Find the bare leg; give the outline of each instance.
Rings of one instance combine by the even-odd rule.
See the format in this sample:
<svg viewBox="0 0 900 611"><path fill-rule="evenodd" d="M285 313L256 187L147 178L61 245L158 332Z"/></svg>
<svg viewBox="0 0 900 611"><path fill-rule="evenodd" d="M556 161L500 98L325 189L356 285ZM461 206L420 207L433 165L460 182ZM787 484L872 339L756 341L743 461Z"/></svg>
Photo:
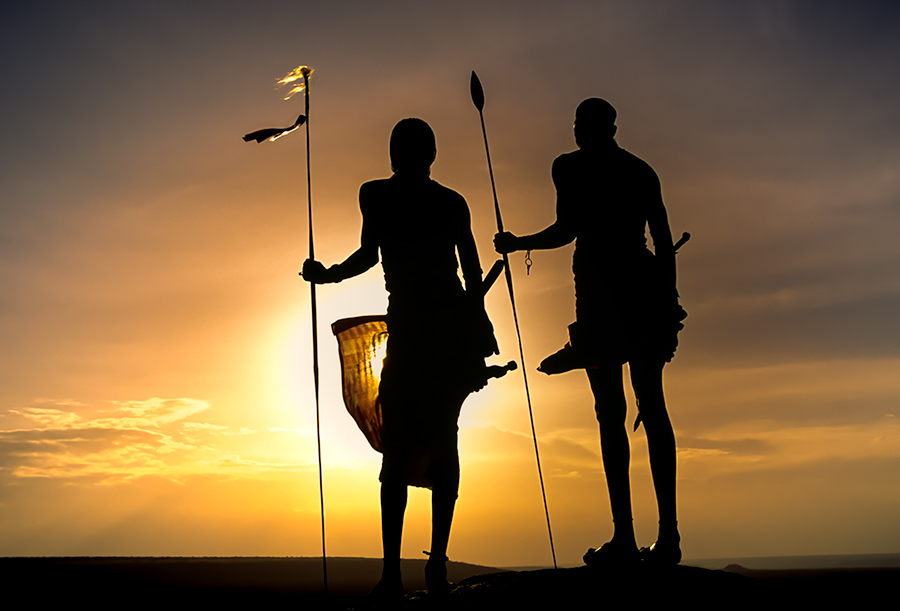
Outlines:
<svg viewBox="0 0 900 611"><path fill-rule="evenodd" d="M433 522L431 544L431 558L446 558L450 531L458 492L458 480L454 485L444 486L434 485L432 496L432 502Z"/></svg>
<svg viewBox="0 0 900 611"><path fill-rule="evenodd" d="M373 594L384 596L395 596L404 594L400 569L400 560L403 522L407 501L407 486L402 483L383 482L381 488L382 532L383 550L383 569L382 578L372 591Z"/></svg>
<svg viewBox="0 0 900 611"><path fill-rule="evenodd" d="M450 532L458 491L458 478L451 482L439 484L434 484L432 495L432 532L430 556L425 568L426 583L429 593L436 594L447 593L451 588L451 584L446 580L447 573L446 569L447 553Z"/></svg>
<svg viewBox="0 0 900 611"><path fill-rule="evenodd" d="M659 515L659 532L657 545L669 548L673 557L676 549L680 560L680 537L677 527L676 492L676 449L674 433L666 408L662 377L664 362L648 362L639 360L631 363L631 379L647 436L651 471L657 500Z"/></svg>
<svg viewBox="0 0 900 611"><path fill-rule="evenodd" d="M631 555L637 551L633 526L629 473L630 463L630 448L625 424L626 406L620 366L601 366L595 369L587 369L588 375L596 403L595 407L600 430L602 457L607 480L611 508L614 524L614 535L608 546L615 548L620 556Z"/></svg>

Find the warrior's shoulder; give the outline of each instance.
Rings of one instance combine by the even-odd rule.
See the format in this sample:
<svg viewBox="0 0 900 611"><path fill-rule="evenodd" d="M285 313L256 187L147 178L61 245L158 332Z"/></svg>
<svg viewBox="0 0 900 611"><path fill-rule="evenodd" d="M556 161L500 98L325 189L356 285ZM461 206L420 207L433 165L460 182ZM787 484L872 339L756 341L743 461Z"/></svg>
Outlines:
<svg viewBox="0 0 900 611"><path fill-rule="evenodd" d="M559 155L554 161L554 166L565 168L587 164L591 164L601 161L608 163L623 164L644 168L647 170L653 171L651 166L644 160L625 149L613 144L610 148L600 151L591 151L580 149Z"/></svg>
<svg viewBox="0 0 900 611"><path fill-rule="evenodd" d="M649 175L656 176L656 172L645 160L622 148L618 148L615 157L616 161L628 167L634 171L645 173Z"/></svg>
<svg viewBox="0 0 900 611"><path fill-rule="evenodd" d="M362 184L360 188L360 194L373 195L392 194L398 191L409 189L409 183L405 183L393 178L375 179ZM464 201L464 197L457 192L431 179L427 179L412 183L414 189L430 192L431 195Z"/></svg>
<svg viewBox="0 0 900 611"><path fill-rule="evenodd" d="M431 179L430 186L434 191L435 195L448 203L452 205L458 205L467 206L465 198L460 193L441 184Z"/></svg>
<svg viewBox="0 0 900 611"><path fill-rule="evenodd" d="M553 169L565 169L581 163L583 155L580 154L580 150L570 152L561 154L555 158L553 165Z"/></svg>
<svg viewBox="0 0 900 611"><path fill-rule="evenodd" d="M362 184L359 191L361 199L364 196L377 196L388 192L391 188L391 182L389 178L379 179L368 181Z"/></svg>

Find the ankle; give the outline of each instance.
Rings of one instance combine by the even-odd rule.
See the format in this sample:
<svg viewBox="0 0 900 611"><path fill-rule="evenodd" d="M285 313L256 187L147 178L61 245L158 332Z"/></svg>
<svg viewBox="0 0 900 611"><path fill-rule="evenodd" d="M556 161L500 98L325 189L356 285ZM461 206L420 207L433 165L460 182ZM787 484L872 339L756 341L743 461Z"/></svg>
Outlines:
<svg viewBox="0 0 900 611"><path fill-rule="evenodd" d="M614 532L610 543L617 546L636 546L636 538L633 527L633 520L623 521L614 521Z"/></svg>
<svg viewBox="0 0 900 611"><path fill-rule="evenodd" d="M659 529L657 541L662 543L678 545L681 539L677 526L677 521L672 521L662 522L659 523Z"/></svg>
<svg viewBox="0 0 900 611"><path fill-rule="evenodd" d="M446 563L450 559L444 554L438 554L428 551L423 551L424 554L429 557L427 562L428 564L435 563Z"/></svg>
<svg viewBox="0 0 900 611"><path fill-rule="evenodd" d="M382 579L401 579L401 574L400 564L399 560L393 561L384 560L383 564L382 573Z"/></svg>

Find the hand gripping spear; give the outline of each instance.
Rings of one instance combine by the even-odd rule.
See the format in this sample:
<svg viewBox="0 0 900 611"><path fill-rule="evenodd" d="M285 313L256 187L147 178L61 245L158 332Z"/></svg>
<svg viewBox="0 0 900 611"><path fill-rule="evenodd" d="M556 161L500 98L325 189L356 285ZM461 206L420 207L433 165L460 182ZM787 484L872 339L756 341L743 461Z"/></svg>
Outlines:
<svg viewBox="0 0 900 611"><path fill-rule="evenodd" d="M305 91L305 115L300 115L292 126L285 128L272 128L255 131L244 136L244 141L256 140L257 144L267 140L273 141L295 130L306 122L306 157L308 196L308 231L309 259L315 260L313 233L311 183L309 116L309 79L314 69L305 66L300 66L277 82L282 86L302 79L302 84L295 85L285 98L287 100L296 93ZM323 588L326 595L328 592L327 569L325 537L324 493L321 438L320 427L319 371L318 358L316 285L310 281L312 332L313 370L316 411L316 423L321 526L321 534L323 558Z"/></svg>
<svg viewBox="0 0 900 611"><path fill-rule="evenodd" d="M558 568L555 553L546 493L542 473L530 394L527 377L527 367L525 366L522 340L518 322L511 271L509 265L508 254L504 253L503 258L505 274L517 336L527 403L534 444L535 453L547 524L550 545L554 568ZM499 234L504 231L496 190L485 125L483 111L485 101L483 88L475 72L473 70L470 85L472 101L479 112L491 182L497 228Z"/></svg>

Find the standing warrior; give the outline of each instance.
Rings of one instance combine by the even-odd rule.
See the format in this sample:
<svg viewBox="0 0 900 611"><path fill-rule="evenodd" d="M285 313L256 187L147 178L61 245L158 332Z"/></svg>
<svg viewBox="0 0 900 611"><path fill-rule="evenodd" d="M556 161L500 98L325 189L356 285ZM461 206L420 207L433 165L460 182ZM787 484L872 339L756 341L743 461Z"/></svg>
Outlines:
<svg viewBox="0 0 900 611"><path fill-rule="evenodd" d="M363 221L360 247L343 262L327 269L313 259L304 262L303 278L314 283L334 283L359 275L378 263L380 254L389 300L387 313L388 341L379 390L383 419L381 489L383 560L383 575L372 594L391 597L403 594L400 566L401 539L408 485L432 487L432 538L430 556L424 571L429 592L447 592L446 552L459 483L457 420L466 396L486 385L485 357L497 352L496 342L484 309L481 267L471 227L468 205L462 196L430 179L430 168L436 157L435 137L429 125L420 119L404 119L394 127L389 145L393 177L362 184L359 197ZM456 270L461 267L466 289L462 287Z"/></svg>
<svg viewBox="0 0 900 611"><path fill-rule="evenodd" d="M519 237L507 232L495 235L495 247L500 254L523 250L559 248L576 240L573 262L576 298L576 321L569 329L570 342L562 350L546 359L538 370L552 374L585 367L594 397L614 527L613 538L598 549L590 548L583 558L587 564L607 564L641 560L674 565L682 559L676 513L676 453L673 429L666 410L662 380L663 366L673 358L685 311L677 304L675 251L657 175L647 163L619 147L614 139L616 111L607 101L593 97L582 102L575 111L574 135L579 150L559 156L553 163L552 176L557 192L557 222L536 234ZM655 545L638 550L634 534L629 477L630 449L625 423L626 407L621 368L626 361L648 440L650 463L659 511L659 534ZM656 256L648 250L645 230L648 226Z"/></svg>

